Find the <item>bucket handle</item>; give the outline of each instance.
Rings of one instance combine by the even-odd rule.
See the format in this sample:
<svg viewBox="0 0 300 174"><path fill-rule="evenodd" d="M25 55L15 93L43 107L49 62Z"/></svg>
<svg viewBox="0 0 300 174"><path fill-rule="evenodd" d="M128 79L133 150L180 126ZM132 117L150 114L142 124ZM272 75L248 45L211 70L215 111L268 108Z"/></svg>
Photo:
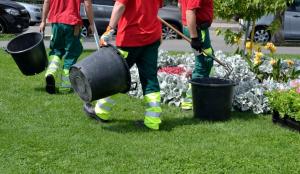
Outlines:
<svg viewBox="0 0 300 174"><path fill-rule="evenodd" d="M204 54L202 55L208 56L210 57L218 63L225 68L226 72L227 72L224 78L228 78L231 73L233 69L229 64L226 64L222 62L214 56L211 54L209 54L202 49L201 52L199 52L195 50L194 51L194 52L196 56L199 55ZM185 40L190 43L191 43L191 39L186 36L181 32L170 24L158 16L157 16L160 21L165 25L172 29L173 30Z"/></svg>

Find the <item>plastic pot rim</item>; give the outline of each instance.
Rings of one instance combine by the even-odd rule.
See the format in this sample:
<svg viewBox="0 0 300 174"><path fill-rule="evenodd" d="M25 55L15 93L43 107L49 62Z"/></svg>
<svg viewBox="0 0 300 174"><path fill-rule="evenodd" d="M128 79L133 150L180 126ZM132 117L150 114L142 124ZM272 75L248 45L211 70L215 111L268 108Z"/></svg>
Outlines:
<svg viewBox="0 0 300 174"><path fill-rule="evenodd" d="M208 87L220 87L235 86L239 84L233 81L233 80L221 78L212 77L208 77L206 78L198 78L190 79L189 82L190 83L193 85ZM214 84L204 83L194 82L196 81L193 81L197 79L211 79L220 80L227 81L230 83L222 84Z"/></svg>
<svg viewBox="0 0 300 174"><path fill-rule="evenodd" d="M29 33L25 33L21 34L14 38L8 43L6 48L5 50L10 54L17 54L22 53L28 51L32 49L38 45L43 41L43 37L42 33L36 32L31 32ZM30 34L37 34L41 35L41 39L34 45L24 50L18 51L12 51L8 49L10 44L17 39L20 39L18 38L25 35L29 35Z"/></svg>

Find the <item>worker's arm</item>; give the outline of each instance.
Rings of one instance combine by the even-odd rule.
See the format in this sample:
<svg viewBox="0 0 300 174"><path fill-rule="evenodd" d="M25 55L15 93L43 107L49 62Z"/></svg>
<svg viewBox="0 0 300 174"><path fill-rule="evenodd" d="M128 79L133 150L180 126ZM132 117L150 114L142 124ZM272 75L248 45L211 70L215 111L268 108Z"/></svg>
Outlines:
<svg viewBox="0 0 300 174"><path fill-rule="evenodd" d="M190 34L191 42L191 47L196 50L199 51L203 50L202 49L202 41L201 34L199 37L197 31L196 14L196 10L194 9L192 10L187 10L186 13L186 17L188 29Z"/></svg>
<svg viewBox="0 0 300 174"><path fill-rule="evenodd" d="M123 4L117 1L116 1L112 11L112 14L110 20L109 25L112 29L116 29L116 27L118 23L119 20L123 14L125 10L126 6Z"/></svg>
<svg viewBox="0 0 300 174"><path fill-rule="evenodd" d="M125 10L125 5L117 1L116 1L113 8L112 14L110 20L109 25L106 30L106 31L100 38L100 46L106 46L108 42L112 39L113 34L116 32L116 29L118 22L123 14Z"/></svg>
<svg viewBox="0 0 300 174"><path fill-rule="evenodd" d="M93 11L92 4L91 0L84 0L84 5L86 10L86 14L88 18L90 26L89 27L90 30L93 31L94 31L94 16Z"/></svg>
<svg viewBox="0 0 300 174"><path fill-rule="evenodd" d="M191 38L196 38L198 37L197 30L196 15L196 10L194 9L192 10L186 10L186 15L187 25L190 35Z"/></svg>
<svg viewBox="0 0 300 174"><path fill-rule="evenodd" d="M40 24L40 32L44 32L46 24L46 21L48 16L50 4L50 0L44 0L43 6L42 19L42 20Z"/></svg>

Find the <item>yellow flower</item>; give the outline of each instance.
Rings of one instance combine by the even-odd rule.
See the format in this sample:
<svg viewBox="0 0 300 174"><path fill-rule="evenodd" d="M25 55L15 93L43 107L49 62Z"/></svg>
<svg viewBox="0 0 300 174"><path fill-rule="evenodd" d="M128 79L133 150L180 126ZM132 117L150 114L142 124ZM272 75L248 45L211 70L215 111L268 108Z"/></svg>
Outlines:
<svg viewBox="0 0 300 174"><path fill-rule="evenodd" d="M277 49L274 45L274 47L271 47L270 50L273 54L274 53L278 50Z"/></svg>
<svg viewBox="0 0 300 174"><path fill-rule="evenodd" d="M246 42L246 49L251 50L252 49L252 45L251 42L247 41L249 42Z"/></svg>
<svg viewBox="0 0 300 174"><path fill-rule="evenodd" d="M272 53L276 52L277 48L276 47L273 43L269 42L265 45L265 49L271 50L269 51Z"/></svg>
<svg viewBox="0 0 300 174"><path fill-rule="evenodd" d="M240 44L241 39L239 37L235 36L234 37L234 43L239 44Z"/></svg>
<svg viewBox="0 0 300 174"><path fill-rule="evenodd" d="M259 59L263 57L265 55L261 52L255 52L255 57L258 57Z"/></svg>
<svg viewBox="0 0 300 174"><path fill-rule="evenodd" d="M289 67L290 67L296 63L294 61L289 59L290 60L286 60L287 63Z"/></svg>
<svg viewBox="0 0 300 174"><path fill-rule="evenodd" d="M273 59L272 60L271 58L270 63L272 66L276 64L277 62L277 60Z"/></svg>
<svg viewBox="0 0 300 174"><path fill-rule="evenodd" d="M254 59L254 65L260 64L261 63L261 59L257 57Z"/></svg>
<svg viewBox="0 0 300 174"><path fill-rule="evenodd" d="M254 46L256 51L259 52L261 52L261 46L259 44L255 44Z"/></svg>
<svg viewBox="0 0 300 174"><path fill-rule="evenodd" d="M262 62L261 58L263 57L263 53L261 52L255 52L254 63L254 65L256 65Z"/></svg>

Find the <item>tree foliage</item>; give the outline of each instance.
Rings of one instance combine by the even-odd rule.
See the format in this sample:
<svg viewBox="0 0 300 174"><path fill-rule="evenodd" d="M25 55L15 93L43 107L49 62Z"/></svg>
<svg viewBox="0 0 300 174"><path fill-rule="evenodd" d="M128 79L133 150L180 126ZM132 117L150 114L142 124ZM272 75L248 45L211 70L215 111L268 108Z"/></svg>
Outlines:
<svg viewBox="0 0 300 174"><path fill-rule="evenodd" d="M225 0L227 1L221 0L214 0L215 14L216 17L229 20L235 18L242 19L248 22L246 26L242 27L245 29L242 32L248 33L249 27L251 26L255 26L256 20L267 14L274 14L275 17L274 21L279 25L273 25L272 26L273 33L279 33L276 35L274 34L273 36L280 36L280 32L282 27L282 22L280 14L282 14L287 7L289 3L290 4L295 0ZM253 42L255 28L253 27L252 28L250 41ZM247 38L247 34L244 43L244 48ZM274 30L274 26L278 27ZM282 38L281 36L276 38ZM283 39L278 39L281 40Z"/></svg>
<svg viewBox="0 0 300 174"><path fill-rule="evenodd" d="M267 14L273 13L274 14L279 11L283 11L287 6L287 4L292 2L294 0L214 0L215 14L217 17L230 20L231 19L238 16L238 17L243 19L247 21L254 21Z"/></svg>

